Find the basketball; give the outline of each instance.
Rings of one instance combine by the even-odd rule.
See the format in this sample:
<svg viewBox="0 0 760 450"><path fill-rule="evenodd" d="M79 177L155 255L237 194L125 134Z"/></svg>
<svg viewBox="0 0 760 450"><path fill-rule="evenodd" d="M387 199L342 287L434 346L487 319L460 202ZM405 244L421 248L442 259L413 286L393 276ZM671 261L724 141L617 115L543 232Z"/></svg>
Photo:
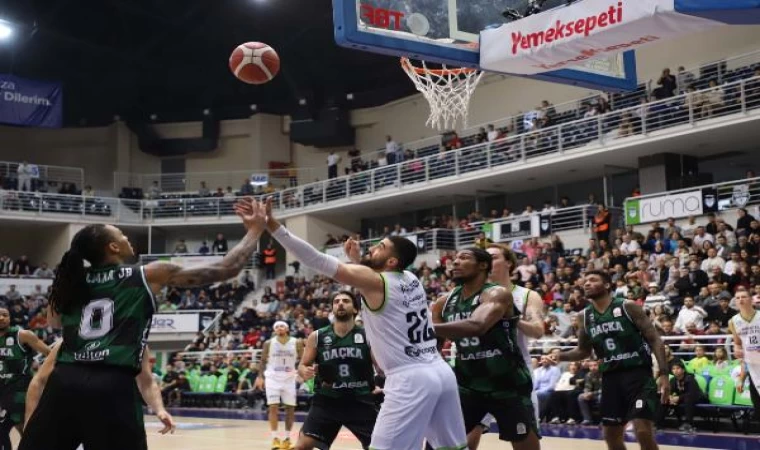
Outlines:
<svg viewBox="0 0 760 450"><path fill-rule="evenodd" d="M273 79L279 71L280 67L280 61L279 57L273 48L266 44L258 42L249 42L239 45L232 53L229 60L229 67L232 72L237 78L246 83L257 85L266 83Z"/></svg>

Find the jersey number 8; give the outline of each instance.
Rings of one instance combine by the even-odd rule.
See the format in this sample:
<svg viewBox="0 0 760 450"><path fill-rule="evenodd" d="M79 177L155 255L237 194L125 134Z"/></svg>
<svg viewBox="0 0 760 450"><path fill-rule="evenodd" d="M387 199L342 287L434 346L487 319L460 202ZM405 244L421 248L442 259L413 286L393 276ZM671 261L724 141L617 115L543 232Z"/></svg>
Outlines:
<svg viewBox="0 0 760 450"><path fill-rule="evenodd" d="M82 316L79 328L79 336L86 340L98 339L103 337L113 328L114 303L112 299L98 299L90 302L82 311Z"/></svg>

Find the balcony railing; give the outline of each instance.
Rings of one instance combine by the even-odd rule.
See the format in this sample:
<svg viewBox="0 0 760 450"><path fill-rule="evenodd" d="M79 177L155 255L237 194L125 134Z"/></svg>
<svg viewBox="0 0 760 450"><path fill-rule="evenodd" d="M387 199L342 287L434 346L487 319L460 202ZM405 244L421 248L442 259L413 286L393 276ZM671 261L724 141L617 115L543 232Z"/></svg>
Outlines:
<svg viewBox="0 0 760 450"><path fill-rule="evenodd" d="M439 185L452 179L501 167L517 167L541 158L607 147L619 143L633 143L645 141L649 135L664 136L697 128L704 123L725 123L760 109L760 76L732 82L713 89L708 89L591 117L494 141L436 154L329 180L278 191L272 194L276 210L295 213L326 205L367 198L375 194L397 192L407 187L424 184ZM120 223L149 223L167 219L180 220L232 216L235 197L194 197L185 195L155 200L136 200L8 191L0 191L0 208L4 214L68 214L86 218L109 217ZM556 226L563 226L558 217Z"/></svg>
<svg viewBox="0 0 760 450"><path fill-rule="evenodd" d="M36 190L45 189L57 189L64 183L72 183L80 190L84 188L84 170L81 168L32 164L37 167L38 175L30 180L31 185L30 189ZM0 161L0 189L18 189L18 168L21 162Z"/></svg>

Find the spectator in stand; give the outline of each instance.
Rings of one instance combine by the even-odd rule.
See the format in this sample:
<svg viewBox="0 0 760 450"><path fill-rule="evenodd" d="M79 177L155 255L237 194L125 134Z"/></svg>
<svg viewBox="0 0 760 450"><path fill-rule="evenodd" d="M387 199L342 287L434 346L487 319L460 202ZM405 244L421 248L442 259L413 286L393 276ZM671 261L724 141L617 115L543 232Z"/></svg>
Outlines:
<svg viewBox="0 0 760 450"><path fill-rule="evenodd" d="M489 246L488 245L494 243L491 239L487 237L485 232L479 232L478 235L475 240L474 245L479 248L484 249L485 249Z"/></svg>
<svg viewBox="0 0 760 450"><path fill-rule="evenodd" d="M407 229L401 226L401 224L397 223L396 223L393 230L391 231L390 236L402 236L407 234Z"/></svg>
<svg viewBox="0 0 760 450"><path fill-rule="evenodd" d="M684 298L684 304L678 314L674 328L681 333L685 333L689 324L694 325L697 329L702 330L705 328L704 321L708 316L707 312L702 308L695 305L694 297L688 296Z"/></svg>
<svg viewBox="0 0 760 450"><path fill-rule="evenodd" d="M200 186L198 190L198 195L201 197L210 197L211 195L210 189L207 186L205 181L200 181Z"/></svg>
<svg viewBox="0 0 760 450"><path fill-rule="evenodd" d="M593 360L588 363L589 371L586 375L583 384L583 393L579 394L577 398L578 405L582 415L583 420L581 424L585 426L591 425L594 423L591 409L594 405L598 405L601 400L601 395L602 379L599 370L598 362Z"/></svg>
<svg viewBox="0 0 760 450"><path fill-rule="evenodd" d="M198 251L199 254L204 255L209 254L210 252L210 250L207 244L207 241L204 240L201 245Z"/></svg>
<svg viewBox="0 0 760 450"><path fill-rule="evenodd" d="M657 82L660 87L654 89L653 93L656 100L660 100L668 98L673 97L677 88L677 81L675 77L671 73L669 68L665 68Z"/></svg>
<svg viewBox="0 0 760 450"><path fill-rule="evenodd" d="M188 249L184 239L180 239L176 245L175 246L174 250L174 254L183 254L188 253Z"/></svg>
<svg viewBox="0 0 760 450"><path fill-rule="evenodd" d="M585 374L579 371L580 366L578 362L571 362L568 366L568 370L561 375L556 385L549 401L549 410L554 417L550 423L555 424L565 423L568 425L574 425L579 417L577 397L582 391L582 384Z"/></svg>
<svg viewBox="0 0 760 450"><path fill-rule="evenodd" d="M33 272L33 277L38 278L55 278L55 272L48 268L47 262L42 262L40 266Z"/></svg>
<svg viewBox="0 0 760 450"><path fill-rule="evenodd" d="M32 275L32 272L30 264L26 255L22 255L14 264L13 275L18 276L24 277Z"/></svg>
<svg viewBox="0 0 760 450"><path fill-rule="evenodd" d="M331 150L327 158L328 175L328 179L337 178L338 174L338 164L341 159L339 155L336 155L334 150Z"/></svg>
<svg viewBox="0 0 760 450"><path fill-rule="evenodd" d="M738 218L736 228L736 236L748 236L751 228L751 223L756 220L753 216L749 214L745 208L741 208L737 210Z"/></svg>
<svg viewBox="0 0 760 450"><path fill-rule="evenodd" d="M7 276L12 274L14 269L13 261L6 255L2 255L0 258L0 275Z"/></svg>
<svg viewBox="0 0 760 450"><path fill-rule="evenodd" d="M397 154L399 149L399 145L394 141L390 135L386 136L385 155L386 160L388 165L396 164L397 160Z"/></svg>
<svg viewBox="0 0 760 450"><path fill-rule="evenodd" d="M218 233L215 240L212 245L213 254L218 254L223 255L227 253L228 249L228 243L226 239L222 233Z"/></svg>
<svg viewBox="0 0 760 450"><path fill-rule="evenodd" d="M499 133L495 128L493 124L489 124L487 127L488 131L487 132L487 141L490 142L497 140Z"/></svg>
<svg viewBox="0 0 760 450"><path fill-rule="evenodd" d="M34 169L27 161L23 161L17 168L17 177L18 181L17 190L22 191L34 191L33 181Z"/></svg>
<svg viewBox="0 0 760 450"><path fill-rule="evenodd" d="M86 185L83 191L82 192L82 196L86 198L91 198L95 196L95 192L91 185Z"/></svg>
<svg viewBox="0 0 760 450"><path fill-rule="evenodd" d="M670 381L670 396L668 404L659 408L658 415L657 424L660 428L664 425L665 419L671 412L675 414L680 424L679 431L692 433L693 429L693 419L697 403L708 402L698 385L693 375L687 373L682 365L676 363L671 365L671 372L673 377Z"/></svg>
<svg viewBox="0 0 760 450"><path fill-rule="evenodd" d="M162 191L159 185L158 181L153 181L152 185L149 188L147 194L146 194L148 199L153 200L154 200L158 199L161 195Z"/></svg>
<svg viewBox="0 0 760 450"><path fill-rule="evenodd" d="M621 254L629 257L635 255L635 252L640 249L640 245L638 241L633 239L630 234L625 234L623 237L623 242L619 247Z"/></svg>
<svg viewBox="0 0 760 450"><path fill-rule="evenodd" d="M240 196L249 196L254 194L255 192L253 185L251 183L251 179L250 181L247 177L243 182L242 184L239 192Z"/></svg>
<svg viewBox="0 0 760 450"><path fill-rule="evenodd" d="M266 272L266 280L275 280L275 272L277 261L277 249L274 247L271 239L268 244L266 249L263 250L264 261L263 261Z"/></svg>
<svg viewBox="0 0 760 450"><path fill-rule="evenodd" d="M550 355L544 355L541 359L539 368L535 370L533 374L534 380L534 390L538 398L539 406L539 418L547 418L549 401L556 385L561 375L560 369L556 366L556 362Z"/></svg>
<svg viewBox="0 0 760 450"><path fill-rule="evenodd" d="M686 71L684 67L680 66L676 77L677 81L678 91L681 95L686 92L687 88L693 85L695 81L695 78L692 72Z"/></svg>

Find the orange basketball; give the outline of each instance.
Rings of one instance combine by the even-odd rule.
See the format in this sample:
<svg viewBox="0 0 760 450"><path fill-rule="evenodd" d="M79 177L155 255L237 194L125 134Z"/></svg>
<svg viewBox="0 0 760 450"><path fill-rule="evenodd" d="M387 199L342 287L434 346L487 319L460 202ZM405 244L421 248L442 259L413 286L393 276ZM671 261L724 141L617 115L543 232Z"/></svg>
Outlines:
<svg viewBox="0 0 760 450"><path fill-rule="evenodd" d="M240 45L233 51L230 57L229 64L230 69L237 78L244 82L257 85L266 83L274 78L280 70L280 61L279 57L273 48L266 44L258 42L249 42Z"/></svg>

